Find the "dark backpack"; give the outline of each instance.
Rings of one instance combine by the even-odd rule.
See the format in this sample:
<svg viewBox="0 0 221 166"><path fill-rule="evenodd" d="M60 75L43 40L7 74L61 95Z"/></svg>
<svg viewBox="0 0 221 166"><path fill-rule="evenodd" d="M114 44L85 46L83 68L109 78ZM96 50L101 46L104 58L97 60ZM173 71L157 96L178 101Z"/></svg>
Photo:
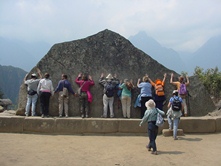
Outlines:
<svg viewBox="0 0 221 166"><path fill-rule="evenodd" d="M111 83L113 82L108 82L105 87L105 93L107 96L108 97L113 97L114 96L114 92L115 86Z"/></svg>
<svg viewBox="0 0 221 166"><path fill-rule="evenodd" d="M179 97L177 98L173 97L174 101L173 99L172 108L172 110L175 111L180 111L182 107L182 105Z"/></svg>
<svg viewBox="0 0 221 166"><path fill-rule="evenodd" d="M185 83L181 83L180 87L179 92L180 95L184 95L187 94L187 89Z"/></svg>

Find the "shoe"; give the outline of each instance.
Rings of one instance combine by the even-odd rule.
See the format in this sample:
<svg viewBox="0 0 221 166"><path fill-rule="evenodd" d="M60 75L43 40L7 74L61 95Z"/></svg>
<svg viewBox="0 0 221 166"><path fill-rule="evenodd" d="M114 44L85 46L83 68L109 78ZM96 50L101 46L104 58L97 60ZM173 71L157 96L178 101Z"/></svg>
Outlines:
<svg viewBox="0 0 221 166"><path fill-rule="evenodd" d="M84 114L82 114L81 117L84 118Z"/></svg>
<svg viewBox="0 0 221 166"><path fill-rule="evenodd" d="M170 132L172 129L173 128L169 128Z"/></svg>
<svg viewBox="0 0 221 166"><path fill-rule="evenodd" d="M49 117L49 115L46 116Z"/></svg>
<svg viewBox="0 0 221 166"><path fill-rule="evenodd" d="M148 147L148 145L145 147L149 150L147 151L151 151L151 149L152 148Z"/></svg>
<svg viewBox="0 0 221 166"><path fill-rule="evenodd" d="M30 115L26 114L26 118L27 117Z"/></svg>
<svg viewBox="0 0 221 166"><path fill-rule="evenodd" d="M153 151L151 154L157 155L158 154L157 151Z"/></svg>
<svg viewBox="0 0 221 166"><path fill-rule="evenodd" d="M41 117L44 118L44 114L42 114Z"/></svg>
<svg viewBox="0 0 221 166"><path fill-rule="evenodd" d="M67 118L68 118L68 115L64 116Z"/></svg>
<svg viewBox="0 0 221 166"><path fill-rule="evenodd" d="M88 118L88 115L86 113L86 118Z"/></svg>
<svg viewBox="0 0 221 166"><path fill-rule="evenodd" d="M175 136L174 140L178 140L177 136L176 138Z"/></svg>
<svg viewBox="0 0 221 166"><path fill-rule="evenodd" d="M63 117L61 116L63 115L59 115L59 118Z"/></svg>

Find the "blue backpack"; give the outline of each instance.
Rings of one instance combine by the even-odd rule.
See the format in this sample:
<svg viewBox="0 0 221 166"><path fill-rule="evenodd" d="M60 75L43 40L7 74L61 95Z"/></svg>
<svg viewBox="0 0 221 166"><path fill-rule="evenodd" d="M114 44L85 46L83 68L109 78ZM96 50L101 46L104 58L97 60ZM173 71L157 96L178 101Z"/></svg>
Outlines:
<svg viewBox="0 0 221 166"><path fill-rule="evenodd" d="M113 82L108 82L105 87L105 93L107 96L108 97L113 97L114 96L114 92L115 86L111 83Z"/></svg>

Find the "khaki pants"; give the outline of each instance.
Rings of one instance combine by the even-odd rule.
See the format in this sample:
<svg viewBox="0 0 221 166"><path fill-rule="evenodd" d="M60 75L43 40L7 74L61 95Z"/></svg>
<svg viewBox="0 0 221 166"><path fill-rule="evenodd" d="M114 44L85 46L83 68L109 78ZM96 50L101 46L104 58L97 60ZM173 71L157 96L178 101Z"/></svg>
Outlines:
<svg viewBox="0 0 221 166"><path fill-rule="evenodd" d="M62 91L60 91L59 94L58 103L59 101L59 115L62 115L63 113L63 109L66 117L67 115L68 117L68 105L69 97L67 96L68 97L63 97L62 95Z"/></svg>
<svg viewBox="0 0 221 166"><path fill-rule="evenodd" d="M127 96L122 96L121 101L122 105L123 117L126 118L130 118L130 113L131 101L131 97Z"/></svg>

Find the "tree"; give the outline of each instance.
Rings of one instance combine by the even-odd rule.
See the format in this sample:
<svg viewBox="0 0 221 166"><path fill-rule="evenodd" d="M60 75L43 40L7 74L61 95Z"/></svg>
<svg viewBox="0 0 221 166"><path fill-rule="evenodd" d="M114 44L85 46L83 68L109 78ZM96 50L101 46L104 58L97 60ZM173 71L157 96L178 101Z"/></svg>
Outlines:
<svg viewBox="0 0 221 166"><path fill-rule="evenodd" d="M197 66L194 71L194 75L197 75L202 82L209 93L212 96L218 101L220 99L221 95L221 71L220 73L218 67L216 67L213 69L211 68L204 71L204 69Z"/></svg>

